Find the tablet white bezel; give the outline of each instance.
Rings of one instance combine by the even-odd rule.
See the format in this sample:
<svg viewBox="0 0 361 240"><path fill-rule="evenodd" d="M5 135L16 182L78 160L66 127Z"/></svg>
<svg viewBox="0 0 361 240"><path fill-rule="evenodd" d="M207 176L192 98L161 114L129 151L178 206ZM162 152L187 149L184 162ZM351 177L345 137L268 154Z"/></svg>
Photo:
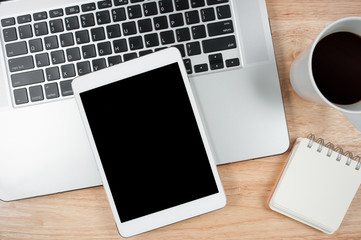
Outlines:
<svg viewBox="0 0 361 240"><path fill-rule="evenodd" d="M216 167L210 146L201 119L191 88L181 55L176 48L171 48L148 55L108 68L74 79L72 85L74 93L92 150L96 160L103 183L114 217L119 233L124 237L129 237L154 229L196 216L224 207L226 203L226 198ZM132 220L123 223L120 221L116 206L104 171L83 106L80 96L80 93L108 84L118 81L171 64L178 63L183 79L193 110L205 147L213 174L219 192L215 194L170 208Z"/></svg>

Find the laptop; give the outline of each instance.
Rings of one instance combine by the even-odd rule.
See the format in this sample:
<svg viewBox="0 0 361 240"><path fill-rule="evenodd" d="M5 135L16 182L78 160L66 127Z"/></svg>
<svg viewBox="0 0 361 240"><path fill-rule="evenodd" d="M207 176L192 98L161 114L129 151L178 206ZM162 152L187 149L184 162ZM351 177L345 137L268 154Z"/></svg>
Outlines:
<svg viewBox="0 0 361 240"><path fill-rule="evenodd" d="M73 95L71 84L73 78L170 47L176 47L182 54L192 88L218 165L283 153L290 147L288 133L265 0L106 0L94 1L82 0L19 0L1 3L0 8L1 23L0 56L0 199L7 201L102 185L101 181Z"/></svg>

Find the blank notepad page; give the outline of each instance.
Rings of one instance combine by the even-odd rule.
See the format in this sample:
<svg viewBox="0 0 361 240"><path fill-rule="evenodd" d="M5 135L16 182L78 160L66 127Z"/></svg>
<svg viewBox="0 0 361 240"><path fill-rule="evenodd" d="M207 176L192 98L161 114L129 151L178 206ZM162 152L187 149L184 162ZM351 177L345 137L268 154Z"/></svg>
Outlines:
<svg viewBox="0 0 361 240"><path fill-rule="evenodd" d="M311 148L307 146L311 140L305 139L298 139L282 175L276 188L271 201L274 206L294 218L328 233L332 233L338 229L346 213L348 208L360 185L361 181L361 170L356 170L357 162L352 160L350 165L346 165L347 157L342 156L340 161L336 160L338 153L332 151L331 156L327 156L329 149L323 146L321 152L317 151L320 145L314 141Z"/></svg>

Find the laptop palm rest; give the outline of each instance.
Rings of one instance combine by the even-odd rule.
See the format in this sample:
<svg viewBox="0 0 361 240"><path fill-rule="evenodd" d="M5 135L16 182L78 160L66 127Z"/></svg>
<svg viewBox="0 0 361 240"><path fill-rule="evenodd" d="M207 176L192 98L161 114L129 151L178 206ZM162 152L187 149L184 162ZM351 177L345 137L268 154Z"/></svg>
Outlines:
<svg viewBox="0 0 361 240"><path fill-rule="evenodd" d="M93 186L100 185L101 181L97 169L77 107L74 99L70 99L49 104L42 104L29 108L22 108L10 111L0 117L0 131L3 136L0 139L0 199L7 201L27 197L54 193Z"/></svg>
<svg viewBox="0 0 361 240"><path fill-rule="evenodd" d="M289 148L289 142L287 126L283 107L281 94L275 94L275 92L280 92L279 82L272 78L278 79L274 64L271 63L262 65L264 71L260 71L258 66L237 70L224 72L219 76L215 75L205 75L191 79L192 86L198 101L200 102L201 110L205 123L208 135L211 140L216 157L216 164L222 164L284 153ZM270 75L273 71L274 75Z"/></svg>

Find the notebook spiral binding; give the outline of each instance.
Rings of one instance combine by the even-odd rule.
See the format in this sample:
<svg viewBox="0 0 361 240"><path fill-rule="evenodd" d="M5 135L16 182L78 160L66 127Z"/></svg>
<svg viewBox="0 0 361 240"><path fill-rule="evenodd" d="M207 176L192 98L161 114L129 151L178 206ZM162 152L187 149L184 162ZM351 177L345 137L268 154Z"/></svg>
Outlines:
<svg viewBox="0 0 361 240"><path fill-rule="evenodd" d="M316 139L315 135L311 134L310 134L306 137L310 140L307 146L308 148L312 147L314 142L318 143L319 145L317 152L321 152L323 148L324 147L328 149L326 156L331 157L331 156L333 152L337 152L338 154L336 161L340 161L342 156L343 155L347 157L346 166L350 166L352 160L358 161L357 162L355 169L360 171L361 165L361 157L360 155L354 156L353 155L350 151L343 153L343 149L340 147L335 147L330 141L326 144L324 144L324 139L320 138Z"/></svg>

